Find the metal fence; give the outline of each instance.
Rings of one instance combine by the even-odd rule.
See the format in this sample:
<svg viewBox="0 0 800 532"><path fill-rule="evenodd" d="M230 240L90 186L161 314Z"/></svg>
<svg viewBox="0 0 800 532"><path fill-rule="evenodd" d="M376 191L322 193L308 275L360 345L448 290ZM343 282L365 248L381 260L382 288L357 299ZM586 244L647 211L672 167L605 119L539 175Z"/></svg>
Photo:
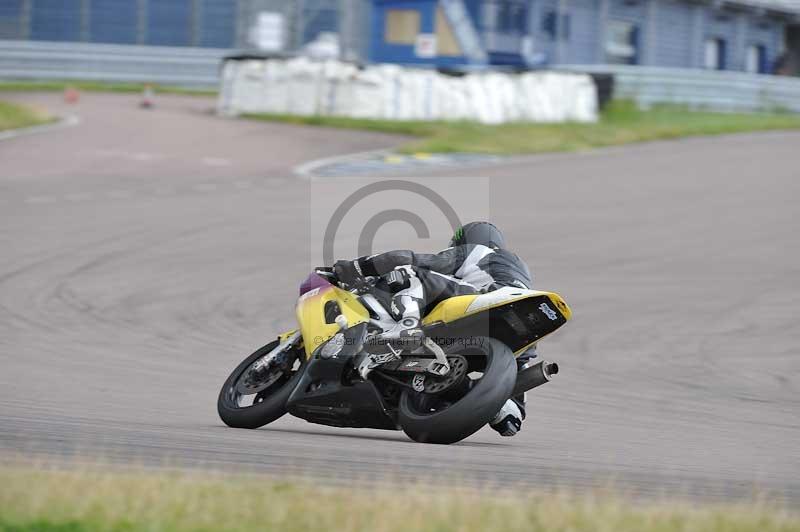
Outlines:
<svg viewBox="0 0 800 532"><path fill-rule="evenodd" d="M367 57L368 33L364 29L369 23L371 0L177 0L166 2L159 0L0 0L0 78L41 79L75 79L163 83L205 87L218 85L221 58L237 50L251 50L257 48L265 30L258 25L265 14L279 19L280 27L271 51L297 52L324 33L337 35L341 59L357 61Z"/></svg>
<svg viewBox="0 0 800 532"><path fill-rule="evenodd" d="M295 51L325 32L338 34L344 59L364 58L371 0L60 0L0 0L0 39L57 42L76 42L109 44L200 47L235 49L254 47L253 35L258 33L259 16L264 13L273 14L279 18L282 45L286 51Z"/></svg>
<svg viewBox="0 0 800 532"><path fill-rule="evenodd" d="M566 65L559 68L582 72L612 74L615 79L615 98L632 99L644 107L662 103L682 104L691 107L727 112L784 111L800 112L800 78L762 75L734 72L613 65Z"/></svg>
<svg viewBox="0 0 800 532"><path fill-rule="evenodd" d="M0 79L72 79L129 82L147 82L197 87L218 87L222 58L231 52L227 49L120 45L76 43L60 43L25 41L0 41Z"/></svg>

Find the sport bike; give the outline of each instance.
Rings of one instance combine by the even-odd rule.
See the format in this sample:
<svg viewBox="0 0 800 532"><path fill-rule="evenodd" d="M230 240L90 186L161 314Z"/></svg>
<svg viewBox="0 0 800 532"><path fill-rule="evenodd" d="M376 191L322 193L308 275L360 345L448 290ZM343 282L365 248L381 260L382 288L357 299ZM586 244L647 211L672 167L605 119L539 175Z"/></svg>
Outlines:
<svg viewBox="0 0 800 532"><path fill-rule="evenodd" d="M222 420L231 427L252 429L266 425L288 413L312 423L334 426L403 430L413 441L448 444L467 438L489 422L509 398L548 382L558 371L557 363L534 360L519 369L515 358L569 321L572 311L558 294L507 286L484 294L454 296L438 303L420 320L412 318L392 319L390 292L380 289L385 278L369 278L356 288L343 289L330 268L317 268L303 284L296 308L298 328L284 333L246 358L229 376L218 395L218 411Z"/></svg>

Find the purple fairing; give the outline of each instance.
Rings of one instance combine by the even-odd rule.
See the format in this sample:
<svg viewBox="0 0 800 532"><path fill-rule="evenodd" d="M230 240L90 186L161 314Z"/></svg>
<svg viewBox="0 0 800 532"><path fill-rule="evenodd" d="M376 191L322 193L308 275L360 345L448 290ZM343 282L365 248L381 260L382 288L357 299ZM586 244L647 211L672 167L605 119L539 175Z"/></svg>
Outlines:
<svg viewBox="0 0 800 532"><path fill-rule="evenodd" d="M305 281L300 285L300 289L299 294L301 296L312 290L319 288L327 287L331 285L326 279L319 275L315 273L311 273Z"/></svg>

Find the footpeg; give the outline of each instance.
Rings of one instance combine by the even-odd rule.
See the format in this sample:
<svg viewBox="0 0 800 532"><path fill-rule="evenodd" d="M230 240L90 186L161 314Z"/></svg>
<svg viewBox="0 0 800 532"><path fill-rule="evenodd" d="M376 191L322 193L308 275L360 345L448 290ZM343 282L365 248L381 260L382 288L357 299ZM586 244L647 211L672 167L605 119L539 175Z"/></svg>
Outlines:
<svg viewBox="0 0 800 532"><path fill-rule="evenodd" d="M377 354L369 354L365 352L363 353L363 357L356 367L357 370L362 379L366 380L372 370L378 367L401 359L400 352L396 351L391 345L387 344L389 351L385 353Z"/></svg>
<svg viewBox="0 0 800 532"><path fill-rule="evenodd" d="M446 375L450 370L450 365L444 352L441 347L432 340L426 337L424 341L425 346L435 355L438 364L431 372L440 376Z"/></svg>

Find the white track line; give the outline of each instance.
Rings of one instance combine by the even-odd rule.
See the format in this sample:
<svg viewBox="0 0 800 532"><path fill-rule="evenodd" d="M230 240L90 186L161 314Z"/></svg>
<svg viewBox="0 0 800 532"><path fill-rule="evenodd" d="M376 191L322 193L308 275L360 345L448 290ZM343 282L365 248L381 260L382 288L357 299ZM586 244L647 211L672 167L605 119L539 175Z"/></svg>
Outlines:
<svg viewBox="0 0 800 532"><path fill-rule="evenodd" d="M70 115L53 124L48 124L9 130L0 132L0 141L8 140L21 137L37 134L51 132L79 125L81 123L81 119L75 115Z"/></svg>
<svg viewBox="0 0 800 532"><path fill-rule="evenodd" d="M64 200L74 202L86 201L92 199L92 194L88 193L72 193L64 195Z"/></svg>
<svg viewBox="0 0 800 532"><path fill-rule="evenodd" d="M310 179L315 176L314 172L319 168L340 162L346 162L372 156L392 154L392 149L382 149L380 150L375 150L353 153L314 160L306 162L294 167L292 171L295 175L303 178Z"/></svg>
<svg viewBox="0 0 800 532"><path fill-rule="evenodd" d="M112 199L121 199L130 198L133 194L130 190L113 190L106 192L106 196Z"/></svg>
<svg viewBox="0 0 800 532"><path fill-rule="evenodd" d="M37 204L52 203L56 202L56 198L52 196L34 196L25 198L25 203L33 204Z"/></svg>
<svg viewBox="0 0 800 532"><path fill-rule="evenodd" d="M214 157L206 157L201 159L202 164L213 167L230 167L233 163L229 159Z"/></svg>

